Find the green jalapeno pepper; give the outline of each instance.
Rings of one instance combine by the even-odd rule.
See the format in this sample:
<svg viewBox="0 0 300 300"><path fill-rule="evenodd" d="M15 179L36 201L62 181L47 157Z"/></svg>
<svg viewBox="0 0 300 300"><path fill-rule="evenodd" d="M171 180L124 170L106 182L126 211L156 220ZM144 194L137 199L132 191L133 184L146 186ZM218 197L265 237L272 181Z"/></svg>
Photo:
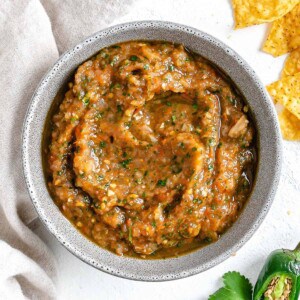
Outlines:
<svg viewBox="0 0 300 300"><path fill-rule="evenodd" d="M264 266L261 271L254 289L254 300L298 300L300 291L300 242L295 250L288 250L282 249L273 251L269 256Z"/></svg>

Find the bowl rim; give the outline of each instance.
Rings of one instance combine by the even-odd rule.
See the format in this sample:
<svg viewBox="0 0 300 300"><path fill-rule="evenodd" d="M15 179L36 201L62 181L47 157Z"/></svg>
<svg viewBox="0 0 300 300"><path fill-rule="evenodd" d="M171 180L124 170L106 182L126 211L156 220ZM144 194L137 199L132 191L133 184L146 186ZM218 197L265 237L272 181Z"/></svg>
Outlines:
<svg viewBox="0 0 300 300"><path fill-rule="evenodd" d="M211 35L192 27L171 22L159 21L136 21L116 25L106 28L95 33L76 45L70 50L64 52L44 76L38 85L29 104L24 121L22 136L22 156L23 172L28 192L39 218L46 227L66 249L83 261L96 268L110 274L124 278L142 281L164 281L177 279L197 274L218 265L243 246L252 236L264 220L272 204L279 180L281 168L282 154L282 145L281 136L276 116L276 112L267 92L258 77L246 61L238 54L224 43ZM241 218L244 213L245 209L230 229L217 242L188 254L175 258L170 258L163 260L143 260L125 257L120 258L125 262L116 264L120 257L96 245L83 236L63 215L58 209L49 194L44 179L44 186L38 182L32 170L33 166L39 165L41 161L41 150L39 157L30 154L39 150L32 149L32 144L37 145L35 134L33 134L35 124L43 123L42 132L44 128L44 120L38 120L37 106L42 103L40 98L42 94L47 94L47 87L52 84L53 76L58 75L64 65L69 62L72 55L83 54L87 59L92 55L87 55L91 49L96 53L102 48L93 49L101 39L112 38L117 34L122 34L135 31L150 32L155 29L169 32L171 39L174 32L184 35L193 39L204 40L213 47L219 47L219 51L235 60L235 61L250 78L253 82L252 88L256 88L262 99L262 107L268 114L268 121L271 125L268 134L267 148L268 155L272 154L276 159L268 178L265 173L261 174L261 168L258 164L256 172L260 174L260 182L264 176L268 183L264 185L264 191L259 192L266 197L262 201L262 205L257 216L253 219L250 228L243 228L244 234L223 251L224 241L241 222ZM195 254L210 247L219 251L217 255L203 263L199 261L199 254L194 258ZM253 194L258 188L256 182L251 195L247 202L246 206L255 200ZM61 216L47 217L47 208L56 214L55 208ZM261 146L261 136L259 139L259 153L263 152ZM67 226L68 233L73 232L69 237L64 231ZM49 196L52 203L45 204L43 200L49 200ZM83 251L85 247L92 251L88 253ZM266 154L258 160L261 164L261 158L267 159ZM192 260L193 264L188 264L188 260ZM78 67L84 60L76 64ZM144 36L138 40L145 40ZM229 70L224 70L227 75ZM170 271L164 270L171 267ZM158 267L153 265L154 261ZM251 111L254 108L250 105ZM257 121L254 113L255 122ZM219 242L220 247L216 246ZM259 136L261 133L259 128Z"/></svg>

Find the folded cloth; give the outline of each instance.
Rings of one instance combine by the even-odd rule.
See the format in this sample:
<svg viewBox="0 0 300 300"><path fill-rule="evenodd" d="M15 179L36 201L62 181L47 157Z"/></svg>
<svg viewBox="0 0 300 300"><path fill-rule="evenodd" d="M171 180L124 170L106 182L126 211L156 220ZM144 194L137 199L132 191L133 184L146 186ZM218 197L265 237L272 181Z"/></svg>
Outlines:
<svg viewBox="0 0 300 300"><path fill-rule="evenodd" d="M28 196L23 176L21 157L21 141L22 127L28 104L35 88L43 75L58 58L60 53L94 32L99 30L124 14L132 1L122 0L89 0L85 1L77 0L0 0L0 71L1 75L0 84L1 95L0 120L0 263L0 299L52 299L56 298L55 285L55 261L47 247L27 226L37 215Z"/></svg>
<svg viewBox="0 0 300 300"><path fill-rule="evenodd" d="M86 37L115 21L116 17L122 16L128 9L133 0L83 0L85 1L77 0L40 0L45 8L53 26L53 32L59 52L61 53L71 48L75 44L76 44Z"/></svg>

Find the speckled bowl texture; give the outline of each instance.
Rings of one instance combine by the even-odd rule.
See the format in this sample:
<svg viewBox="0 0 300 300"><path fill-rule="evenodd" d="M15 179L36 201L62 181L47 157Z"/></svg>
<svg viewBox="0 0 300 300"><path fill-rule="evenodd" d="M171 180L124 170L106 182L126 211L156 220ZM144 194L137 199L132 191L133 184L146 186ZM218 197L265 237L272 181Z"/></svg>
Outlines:
<svg viewBox="0 0 300 300"><path fill-rule="evenodd" d="M60 58L41 81L34 94L28 110L23 129L23 162L25 177L30 196L41 220L53 235L72 253L82 260L98 269L114 275L130 279L149 281L161 281L181 278L202 272L222 262L235 252L253 235L264 219L271 205L278 183L281 164L281 138L274 108L262 84L255 73L239 55L227 46L213 37L196 29L186 26L167 22L153 21L141 21L114 26L96 33L64 54ZM161 40L183 44L189 49L203 56L215 64L229 76L246 99L255 121L258 133L259 158L255 184L252 194L239 218L229 230L216 242L196 251L178 258L171 258L163 260L144 260L118 256L97 246L82 235L63 215L50 197L43 174L41 150L43 128L48 111L54 98L60 89L68 80L80 64L103 48L118 43L131 40Z"/></svg>

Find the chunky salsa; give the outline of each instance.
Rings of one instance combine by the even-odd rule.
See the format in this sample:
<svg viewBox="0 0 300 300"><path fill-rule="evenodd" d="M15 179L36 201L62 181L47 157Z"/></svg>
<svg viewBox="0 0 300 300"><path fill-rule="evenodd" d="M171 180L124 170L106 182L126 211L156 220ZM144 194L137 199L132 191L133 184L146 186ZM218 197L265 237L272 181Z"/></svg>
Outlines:
<svg viewBox="0 0 300 300"><path fill-rule="evenodd" d="M255 166L254 126L249 116L248 108L230 81L218 69L203 58L190 52L181 45L163 42L133 41L105 48L95 56L79 66L62 102L47 124L51 138L46 139L44 150L48 185L54 200L64 215L86 236L100 246L118 254L146 258L160 258L180 255L217 239L237 218L251 191Z"/></svg>

